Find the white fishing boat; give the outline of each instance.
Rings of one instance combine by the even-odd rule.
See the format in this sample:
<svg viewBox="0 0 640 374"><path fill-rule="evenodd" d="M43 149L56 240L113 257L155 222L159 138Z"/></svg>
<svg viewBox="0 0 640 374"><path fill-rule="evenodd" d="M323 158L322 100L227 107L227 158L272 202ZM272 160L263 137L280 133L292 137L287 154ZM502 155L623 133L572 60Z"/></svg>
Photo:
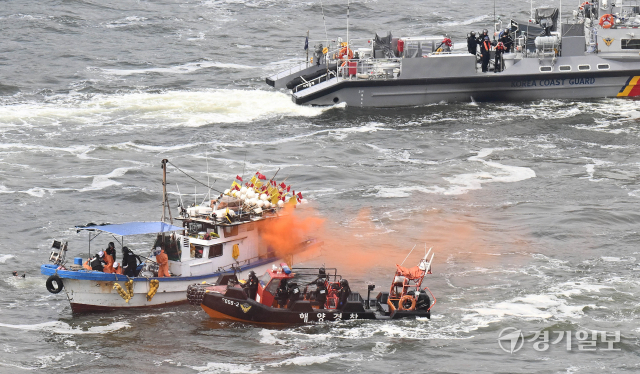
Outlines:
<svg viewBox="0 0 640 374"><path fill-rule="evenodd" d="M53 293L65 292L73 312L116 310L126 308L155 307L187 302L186 290L190 284L206 282L213 283L223 274L234 273L240 278L246 277L250 270L260 274L284 261L291 264L302 262L317 256L322 243L313 238L305 238L293 244L294 250L283 252L271 246L261 236L261 231L274 224L285 215L293 214L283 207L296 205L302 201L301 194L290 196L286 188L276 187L273 179L266 181L260 173L256 173L255 182L242 187L236 180L221 198L208 201L204 204L181 209L180 215L176 218L182 222L180 226L165 222L133 222L117 224L77 226L78 232L85 231L89 233L89 260L92 256L91 244L101 233L111 234L121 249L126 246L124 237L156 234L154 245L145 249L152 253L161 248L167 254L170 276L158 278L158 267L153 254L142 256L145 260L139 267L137 277L85 269L82 257L75 257L72 265L67 263L68 243L54 241L51 252L50 263L41 265L41 273L48 276L46 284L49 291ZM166 187L166 172L167 160L163 160L164 179L163 183ZM169 207L165 188L163 205ZM247 196L258 195L258 200Z"/></svg>

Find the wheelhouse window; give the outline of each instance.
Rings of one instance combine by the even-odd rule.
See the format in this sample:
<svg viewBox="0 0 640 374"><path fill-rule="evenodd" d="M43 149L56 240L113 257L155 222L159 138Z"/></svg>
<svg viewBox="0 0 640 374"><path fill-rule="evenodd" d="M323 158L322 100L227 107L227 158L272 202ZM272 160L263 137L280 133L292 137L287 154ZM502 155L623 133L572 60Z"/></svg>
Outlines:
<svg viewBox="0 0 640 374"><path fill-rule="evenodd" d="M238 235L238 225L234 225L232 226L224 226L223 230L224 232L224 237L226 238L236 236Z"/></svg>
<svg viewBox="0 0 640 374"><path fill-rule="evenodd" d="M598 64L597 67L598 70L608 70L610 69L610 65L608 64Z"/></svg>
<svg viewBox="0 0 640 374"><path fill-rule="evenodd" d="M561 65L560 67L559 65L559 70L562 71L571 71L571 66L569 65Z"/></svg>
<svg viewBox="0 0 640 374"><path fill-rule="evenodd" d="M271 277L269 273L267 271L262 277L259 282L260 282L260 284L264 289L271 279Z"/></svg>
<svg viewBox="0 0 640 374"><path fill-rule="evenodd" d="M621 42L621 48L624 49L640 49L640 39L622 39Z"/></svg>
<svg viewBox="0 0 640 374"><path fill-rule="evenodd" d="M209 247L209 251L208 258L210 258L219 257L223 255L223 244L217 244Z"/></svg>
<svg viewBox="0 0 640 374"><path fill-rule="evenodd" d="M582 64L584 65L578 65L578 70L582 71L586 71L591 70L591 66L587 64Z"/></svg>
<svg viewBox="0 0 640 374"><path fill-rule="evenodd" d="M540 72L550 72L552 71L552 67L550 66L543 66L539 68Z"/></svg>

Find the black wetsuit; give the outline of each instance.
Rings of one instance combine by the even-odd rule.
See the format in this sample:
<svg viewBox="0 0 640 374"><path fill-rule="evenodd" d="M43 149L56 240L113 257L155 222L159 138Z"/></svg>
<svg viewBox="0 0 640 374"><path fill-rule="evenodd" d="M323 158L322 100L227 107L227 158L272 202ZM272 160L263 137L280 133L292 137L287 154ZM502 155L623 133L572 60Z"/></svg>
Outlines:
<svg viewBox="0 0 640 374"><path fill-rule="evenodd" d="M467 43L468 51L470 54L476 55L477 51L478 40L477 39L475 36L476 35L469 35L467 39Z"/></svg>
<svg viewBox="0 0 640 374"><path fill-rule="evenodd" d="M243 288L248 298L255 300L258 288L258 280L257 276L253 275L250 275L247 281L243 286Z"/></svg>
<svg viewBox="0 0 640 374"><path fill-rule="evenodd" d="M124 275L131 277L137 276L137 267L139 262L142 263L138 256L129 251L123 253L123 257L122 266L124 271Z"/></svg>
<svg viewBox="0 0 640 374"><path fill-rule="evenodd" d="M286 305L289 295L289 293L287 287L287 279L282 279L276 291L276 294L274 298L278 303L280 307L282 307Z"/></svg>
<svg viewBox="0 0 640 374"><path fill-rule="evenodd" d="M92 270L99 271L104 271L102 259L97 255L91 260L89 265L91 266Z"/></svg>
<svg viewBox="0 0 640 374"><path fill-rule="evenodd" d="M350 288L348 285L344 285L346 286L341 287L337 295L339 300L338 304L338 308L341 308L345 306L349 296L351 293Z"/></svg>

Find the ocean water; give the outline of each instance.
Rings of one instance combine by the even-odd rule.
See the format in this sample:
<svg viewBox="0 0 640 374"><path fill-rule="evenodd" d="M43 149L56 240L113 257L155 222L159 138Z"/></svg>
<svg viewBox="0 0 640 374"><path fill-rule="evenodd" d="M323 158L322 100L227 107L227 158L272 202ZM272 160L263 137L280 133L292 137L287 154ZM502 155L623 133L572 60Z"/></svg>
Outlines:
<svg viewBox="0 0 640 374"><path fill-rule="evenodd" d="M323 10L329 38L346 37L346 2L247 0L180 1L64 0L41 3L19 0L3 2L0 14L0 207L4 212L0 236L0 373L36 371L55 373L132 372L179 373L469 372L576 373L639 371L640 216L640 107L637 101L610 99L583 101L544 100L524 103L439 104L416 108L390 109L322 108L294 106L287 94L264 85L264 77L304 60L304 35L310 29L311 45L324 39ZM340 268L355 290L366 291L366 282L375 282L378 291L387 288L395 268L416 245L407 262L417 261L426 245L436 251L432 273L425 281L437 299L431 319L392 322L354 321L278 328L211 320L203 311L189 305L155 310L73 315L63 294L48 294L38 267L47 261L52 239L69 241L71 256L86 253L86 238L72 228L83 223L160 219L161 162L163 158L224 190L241 171L280 175L302 192L325 222L326 256L315 261ZM390 30L396 35L448 34L460 44L468 31L492 27L493 2L368 1L350 2L350 37L365 39ZM185 201L201 200L205 191L170 168L169 189L174 208L179 189ZM525 340L514 354L502 350L497 337L508 328L522 331ZM530 4L496 3L498 16L526 20ZM620 339L611 346L598 340L594 351L580 350L595 331L620 332ZM559 339L559 332L569 331L573 340ZM24 279L11 277L14 270L27 275ZM145 238L131 244L144 249Z"/></svg>

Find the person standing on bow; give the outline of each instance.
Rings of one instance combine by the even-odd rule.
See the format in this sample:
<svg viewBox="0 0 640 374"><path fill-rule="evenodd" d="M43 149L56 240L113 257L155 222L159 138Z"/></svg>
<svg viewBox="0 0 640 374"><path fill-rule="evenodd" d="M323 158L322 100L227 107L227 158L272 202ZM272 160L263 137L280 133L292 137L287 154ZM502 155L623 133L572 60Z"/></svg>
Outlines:
<svg viewBox="0 0 640 374"><path fill-rule="evenodd" d="M490 59L491 42L489 37L488 35L488 31L485 29L483 33L481 44L482 64L482 72L484 73L488 71L488 67Z"/></svg>
<svg viewBox="0 0 640 374"><path fill-rule="evenodd" d="M475 32L471 31L468 35L467 39L467 43L468 51L471 54L475 56L477 53L477 49L478 41Z"/></svg>
<svg viewBox="0 0 640 374"><path fill-rule="evenodd" d="M501 72L503 69L503 55L504 53L507 49L502 41L498 42L495 48L494 73L498 73L496 72Z"/></svg>
<svg viewBox="0 0 640 374"><path fill-rule="evenodd" d="M253 270L249 272L249 276L246 283L242 286L244 290L245 294L247 294L248 298L255 300L258 288L258 278Z"/></svg>

